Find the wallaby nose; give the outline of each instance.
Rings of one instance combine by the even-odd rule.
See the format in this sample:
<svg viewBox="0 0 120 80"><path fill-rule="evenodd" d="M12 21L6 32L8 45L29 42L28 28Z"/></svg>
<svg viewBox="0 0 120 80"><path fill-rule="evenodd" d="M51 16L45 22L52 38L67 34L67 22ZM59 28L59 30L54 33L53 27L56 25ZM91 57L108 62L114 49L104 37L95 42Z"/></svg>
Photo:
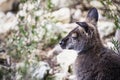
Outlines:
<svg viewBox="0 0 120 80"><path fill-rule="evenodd" d="M62 45L65 43L62 41L60 41L59 44Z"/></svg>

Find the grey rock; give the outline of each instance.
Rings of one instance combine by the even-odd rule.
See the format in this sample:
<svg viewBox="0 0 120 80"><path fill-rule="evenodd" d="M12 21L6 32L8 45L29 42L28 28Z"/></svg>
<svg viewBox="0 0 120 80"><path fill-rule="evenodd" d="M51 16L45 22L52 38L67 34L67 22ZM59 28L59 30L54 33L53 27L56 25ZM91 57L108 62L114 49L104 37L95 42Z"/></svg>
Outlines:
<svg viewBox="0 0 120 80"><path fill-rule="evenodd" d="M50 67L48 63L44 62L39 62L38 65L34 66L34 68L32 70L32 75L33 79L34 77L38 79L39 80L40 79L44 79L45 75L47 75L49 70L50 70Z"/></svg>
<svg viewBox="0 0 120 80"><path fill-rule="evenodd" d="M81 2L81 0L51 0L52 4L53 4L55 9L57 9L65 7L70 7L75 5Z"/></svg>
<svg viewBox="0 0 120 80"><path fill-rule="evenodd" d="M120 55L120 29L117 29L115 36L115 38L118 42L119 46L118 47L118 52Z"/></svg>
<svg viewBox="0 0 120 80"><path fill-rule="evenodd" d="M80 9L76 9L72 16L73 19L77 21L79 21L81 17L82 12L81 11Z"/></svg>
<svg viewBox="0 0 120 80"><path fill-rule="evenodd" d="M77 52L73 50L63 50L57 57L57 63L60 64L61 67L63 72L66 73L67 73L68 70L70 65L73 64L77 56Z"/></svg>
<svg viewBox="0 0 120 80"><path fill-rule="evenodd" d="M50 70L50 68L49 64L43 61L39 61L41 62L37 62L31 63L28 65L24 62L17 63L16 66L17 73L15 74L17 74L16 78L17 80L21 79L22 76L24 76L24 79L29 80L29 79L32 80L43 80L46 75L47 75L49 70ZM27 75L23 75L23 73L18 70L23 69L25 69L27 67L26 74ZM26 65L27 65L27 66L26 66Z"/></svg>
<svg viewBox="0 0 120 80"><path fill-rule="evenodd" d="M102 38L108 36L113 33L115 32L115 26L113 22L107 21L101 21L99 22L98 23L98 28L100 35Z"/></svg>
<svg viewBox="0 0 120 80"><path fill-rule="evenodd" d="M115 36L115 37L120 43L120 29L117 29Z"/></svg>
<svg viewBox="0 0 120 80"><path fill-rule="evenodd" d="M4 13L0 13L0 25L1 23L0 28L0 33L5 33L9 31L10 30L18 30L18 27L16 27L18 23L17 18L13 13L10 12L5 15Z"/></svg>
<svg viewBox="0 0 120 80"><path fill-rule="evenodd" d="M19 1L21 0L0 0L0 11L5 12L7 12L11 10L13 11L18 9Z"/></svg>
<svg viewBox="0 0 120 80"><path fill-rule="evenodd" d="M98 8L103 8L103 6L101 2L96 0L92 0L90 3L91 6Z"/></svg>
<svg viewBox="0 0 120 80"><path fill-rule="evenodd" d="M55 17L53 18L60 22L65 23L69 23L70 21L70 15L71 17L70 13L70 9L68 8L62 8L58 10L53 12L51 16Z"/></svg>

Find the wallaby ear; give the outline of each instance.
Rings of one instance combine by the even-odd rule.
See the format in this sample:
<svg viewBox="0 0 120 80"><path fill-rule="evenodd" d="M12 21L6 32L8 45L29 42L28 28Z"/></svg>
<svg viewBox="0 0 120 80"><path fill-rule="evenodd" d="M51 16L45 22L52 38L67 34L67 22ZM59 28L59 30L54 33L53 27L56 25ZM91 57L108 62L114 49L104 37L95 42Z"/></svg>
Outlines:
<svg viewBox="0 0 120 80"><path fill-rule="evenodd" d="M88 13L87 16L87 17L86 21L92 23L94 25L96 25L98 20L98 12L96 8L91 8Z"/></svg>
<svg viewBox="0 0 120 80"><path fill-rule="evenodd" d="M81 27L87 32L88 32L88 26L86 22L76 22L76 24L77 24Z"/></svg>

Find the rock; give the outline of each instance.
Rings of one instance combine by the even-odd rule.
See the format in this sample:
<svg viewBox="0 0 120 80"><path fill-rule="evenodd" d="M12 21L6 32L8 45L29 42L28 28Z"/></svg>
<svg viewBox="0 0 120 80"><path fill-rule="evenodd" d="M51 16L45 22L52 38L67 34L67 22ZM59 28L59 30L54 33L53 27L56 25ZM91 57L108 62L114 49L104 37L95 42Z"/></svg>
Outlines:
<svg viewBox="0 0 120 80"><path fill-rule="evenodd" d="M56 25L61 28L62 28L63 31L67 33L68 33L73 29L78 26L76 23L67 23L65 24L61 23L57 23Z"/></svg>
<svg viewBox="0 0 120 80"><path fill-rule="evenodd" d="M66 73L67 73L68 70L70 65L73 64L77 56L77 52L72 50L63 50L57 57L57 63L60 64L61 67L63 72Z"/></svg>
<svg viewBox="0 0 120 80"><path fill-rule="evenodd" d="M73 50L64 50L58 55L57 56L57 64L61 65L60 66L60 71L59 72L55 74L55 80L65 80L63 79L67 80L64 78L68 78L68 76L70 76L68 71L70 68L70 67L74 62L77 56L77 52ZM72 79L71 78L71 80L72 80Z"/></svg>
<svg viewBox="0 0 120 80"><path fill-rule="evenodd" d="M56 77L52 80L76 80L76 76L74 75L64 76L67 74L61 73L56 73L54 76Z"/></svg>
<svg viewBox="0 0 120 80"><path fill-rule="evenodd" d="M6 12L7 11L12 9L13 0L8 0L10 1L4 0L0 0L0 11Z"/></svg>
<svg viewBox="0 0 120 80"><path fill-rule="evenodd" d="M32 75L31 76L39 80L41 79L45 79L44 78L48 73L50 69L50 67L48 63L44 62L42 62L38 63L35 67L34 65L34 68L32 68L31 72L32 70Z"/></svg>
<svg viewBox="0 0 120 80"><path fill-rule="evenodd" d="M18 8L20 0L0 0L0 11L4 12L11 11L9 10L14 11L18 10Z"/></svg>
<svg viewBox="0 0 120 80"><path fill-rule="evenodd" d="M70 7L75 5L81 2L81 0L51 0L52 4L53 4L55 9L57 9L65 7Z"/></svg>
<svg viewBox="0 0 120 80"><path fill-rule="evenodd" d="M75 22L80 20L80 18L82 13L80 9L76 9L72 16L74 22L75 19Z"/></svg>
<svg viewBox="0 0 120 80"><path fill-rule="evenodd" d="M91 6L98 8L103 8L103 6L101 2L96 0L92 0L90 3Z"/></svg>
<svg viewBox="0 0 120 80"><path fill-rule="evenodd" d="M117 52L120 54L120 29L117 29L115 36L115 40L117 40L119 45L118 48Z"/></svg>
<svg viewBox="0 0 120 80"><path fill-rule="evenodd" d="M2 12L0 12L0 19L4 16L6 15Z"/></svg>
<svg viewBox="0 0 120 80"><path fill-rule="evenodd" d="M71 75L70 77L69 75L69 80L76 80L76 76L75 75Z"/></svg>
<svg viewBox="0 0 120 80"><path fill-rule="evenodd" d="M34 15L37 16L42 16L44 12L43 10L37 10L39 11L35 11Z"/></svg>
<svg viewBox="0 0 120 80"><path fill-rule="evenodd" d="M115 36L116 40L118 40L120 43L120 29L117 29Z"/></svg>
<svg viewBox="0 0 120 80"><path fill-rule="evenodd" d="M70 13L70 9L68 8L62 8L58 10L53 12L52 15L57 21L64 23L69 23L70 22L70 18L71 14Z"/></svg>
<svg viewBox="0 0 120 80"><path fill-rule="evenodd" d="M104 45L110 49L115 47L113 43L112 42L108 42L106 43L108 44Z"/></svg>
<svg viewBox="0 0 120 80"><path fill-rule="evenodd" d="M53 76L55 76L54 80L64 80L65 76L65 74L61 73L57 73Z"/></svg>
<svg viewBox="0 0 120 80"><path fill-rule="evenodd" d="M113 22L107 21L101 21L99 22L98 23L98 28L100 35L102 38L108 36L113 33L115 32L115 26Z"/></svg>
<svg viewBox="0 0 120 80"><path fill-rule="evenodd" d="M30 63L31 64L26 64L26 62L23 62L17 63L16 67L17 71L17 80L22 79L20 78L24 76L24 79L30 80L31 79L35 80L34 79L40 80L44 80L43 79L48 73L50 69L50 67L48 63L41 61L40 62ZM21 73L23 72L18 70L25 70L23 69L28 69L26 71L26 75L23 74L25 73Z"/></svg>
<svg viewBox="0 0 120 80"><path fill-rule="evenodd" d="M0 19L0 25L1 23L0 28L0 33L5 33L9 31L10 30L17 30L19 28L15 26L19 23L18 22L16 16L10 12L6 14L6 15L2 13L1 12Z"/></svg>

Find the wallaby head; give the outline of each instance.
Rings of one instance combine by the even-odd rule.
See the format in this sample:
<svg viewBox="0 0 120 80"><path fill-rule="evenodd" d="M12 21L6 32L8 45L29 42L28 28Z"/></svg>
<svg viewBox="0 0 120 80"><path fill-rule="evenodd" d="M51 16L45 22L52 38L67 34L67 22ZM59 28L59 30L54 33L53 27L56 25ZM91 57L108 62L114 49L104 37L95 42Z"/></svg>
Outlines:
<svg viewBox="0 0 120 80"><path fill-rule="evenodd" d="M70 32L66 37L61 40L60 45L63 49L72 49L77 51L80 52L87 50L97 44L100 43L100 40L97 28L96 24L97 26L98 16L98 12L96 8L91 8L93 9L90 9L88 13L85 21L83 22L76 22L77 25L78 23L78 27L77 27Z"/></svg>

